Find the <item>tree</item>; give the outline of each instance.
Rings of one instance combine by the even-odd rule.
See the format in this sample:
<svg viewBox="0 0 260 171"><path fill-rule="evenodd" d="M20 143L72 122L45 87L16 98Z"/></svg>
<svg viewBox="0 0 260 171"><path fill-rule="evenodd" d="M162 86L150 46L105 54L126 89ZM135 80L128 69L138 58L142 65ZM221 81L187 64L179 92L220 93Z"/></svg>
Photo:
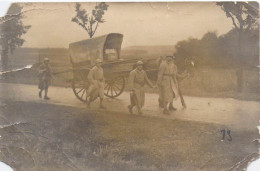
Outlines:
<svg viewBox="0 0 260 171"><path fill-rule="evenodd" d="M104 23L106 21L102 18L106 10L107 12L108 6L105 2L101 2L94 7L96 8L92 10L92 14L90 15L85 9L81 9L81 4L77 2L75 8L76 16L72 18L72 22L75 22L85 30L86 30L89 35L89 36L91 39L94 35L100 23Z"/></svg>
<svg viewBox="0 0 260 171"><path fill-rule="evenodd" d="M197 67L204 67L230 68L234 69L238 67L236 63L237 59L236 57L237 45L235 47L234 42L238 42L238 37L237 32L235 28L234 28L227 33L218 36L216 32L208 32L203 35L201 39L197 39L191 38L177 42L175 49L176 61L185 61L187 58L196 56L195 61ZM241 41L241 54L246 54L242 56L243 58L243 66L247 67L251 67L258 63L259 59L259 29L258 28L254 29L251 29L247 32L243 34L243 38Z"/></svg>
<svg viewBox="0 0 260 171"><path fill-rule="evenodd" d="M1 54L1 60L2 70L7 70L8 68L8 54L9 52L13 53L16 48L22 46L25 41L25 40L21 38L22 35L27 33L27 32L31 26L29 25L25 26L22 21L23 15L21 6L15 3L13 3L8 10L7 14L3 17L0 18L1 34L0 41L2 49Z"/></svg>
<svg viewBox="0 0 260 171"><path fill-rule="evenodd" d="M241 40L243 39L243 35L245 34L251 29L258 26L259 23L257 21L259 17L259 13L258 8L259 10L258 3L256 2L217 2L216 4L222 8L228 18L231 18L233 25L238 34L237 56L237 91L242 93L244 81L243 80L243 56L241 53Z"/></svg>

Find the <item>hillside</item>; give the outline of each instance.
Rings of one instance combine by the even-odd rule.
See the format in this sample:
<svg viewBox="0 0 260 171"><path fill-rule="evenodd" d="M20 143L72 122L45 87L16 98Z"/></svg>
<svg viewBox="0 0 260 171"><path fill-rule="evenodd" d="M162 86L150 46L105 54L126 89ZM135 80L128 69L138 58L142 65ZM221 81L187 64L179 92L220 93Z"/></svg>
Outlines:
<svg viewBox="0 0 260 171"><path fill-rule="evenodd" d="M172 45L166 45L164 46L133 46L127 47L123 49L122 50L121 54L122 58L133 58L140 57L145 59L146 58L156 58L161 56L172 55L174 51L174 46Z"/></svg>
<svg viewBox="0 0 260 171"><path fill-rule="evenodd" d="M25 66L34 64L38 62L39 60L39 49L37 48L17 48L12 55L10 52L9 56L9 60L8 67L10 69L17 69L25 67Z"/></svg>
<svg viewBox="0 0 260 171"><path fill-rule="evenodd" d="M8 54L10 55L9 62L9 68L12 69L16 69L20 68L37 63L46 57L50 58L52 65L57 66L59 65L59 67L62 65L66 67L70 67L69 53L68 49L62 48L41 48L43 49L37 48L17 48L13 54ZM130 58L138 58L140 57L144 59L151 58L156 58L161 56L172 55L174 51L174 46L172 45L166 45L164 46L133 46L127 47L121 50L121 58L129 59Z"/></svg>

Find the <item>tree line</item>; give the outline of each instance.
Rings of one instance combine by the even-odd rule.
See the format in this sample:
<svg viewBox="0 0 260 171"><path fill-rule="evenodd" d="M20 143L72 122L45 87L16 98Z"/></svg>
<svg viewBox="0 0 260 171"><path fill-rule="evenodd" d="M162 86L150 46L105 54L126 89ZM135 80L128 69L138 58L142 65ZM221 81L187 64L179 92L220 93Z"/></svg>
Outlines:
<svg viewBox="0 0 260 171"><path fill-rule="evenodd" d="M237 44L239 38L236 30L234 29L230 30L228 33L218 36L217 32L213 31L214 32L206 32L201 39L191 38L178 42L175 47L175 54L178 60L182 60L188 57L195 57L195 62L197 66L223 67L226 68L232 67L232 68L236 67L240 67L240 65L247 67L255 67L258 65L259 55L259 28L249 30L249 31L244 34L240 45ZM241 58L242 61L238 63L239 54ZM237 52L240 47L240 53Z"/></svg>

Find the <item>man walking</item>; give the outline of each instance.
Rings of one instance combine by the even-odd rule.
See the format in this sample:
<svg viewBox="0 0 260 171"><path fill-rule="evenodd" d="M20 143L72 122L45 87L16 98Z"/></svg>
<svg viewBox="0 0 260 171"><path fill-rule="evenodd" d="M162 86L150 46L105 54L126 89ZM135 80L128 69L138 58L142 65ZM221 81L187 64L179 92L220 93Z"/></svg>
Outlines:
<svg viewBox="0 0 260 171"><path fill-rule="evenodd" d="M158 97L159 106L160 108L164 108L163 92L162 86L159 86L158 84L159 99ZM162 57L162 56L157 60L158 68L161 68L159 67L163 64L161 63L166 63L166 57Z"/></svg>
<svg viewBox="0 0 260 171"><path fill-rule="evenodd" d="M128 107L130 113L132 114L133 112L133 107L137 106L138 114L142 114L141 108L144 106L145 100L145 91L144 87L146 83L147 84L151 87L154 88L154 87L148 78L146 73L143 69L143 62L138 60L136 69L130 72L129 83L130 88L131 92L130 97L131 95L131 103Z"/></svg>
<svg viewBox="0 0 260 171"><path fill-rule="evenodd" d="M169 114L169 110L167 108L168 104L173 102L173 99L176 99L178 96L178 91L177 74L177 68L175 64L173 62L173 56L167 56L166 59L166 61L161 63L159 68L157 84L159 88L160 92L160 96L159 99L161 102L163 106L164 110L164 114Z"/></svg>
<svg viewBox="0 0 260 171"><path fill-rule="evenodd" d="M98 106L102 109L106 109L105 108L103 104L104 94L104 77L103 68L101 67L102 61L101 59L97 59L95 65L90 71L88 75L88 80L90 84L90 85L87 91L86 100L87 100L87 106L90 106L90 103L93 101L98 97L100 98L100 106ZM87 99L88 98L89 96L89 99Z"/></svg>
<svg viewBox="0 0 260 171"><path fill-rule="evenodd" d="M49 64L49 60L48 58L44 58L44 61L42 65L40 65L39 70L39 84L38 88L40 89L39 94L40 99L42 97L42 93L43 89L45 92L44 100L45 98L45 100L49 100L50 98L46 95L48 94L48 90L52 77L52 73L51 68Z"/></svg>

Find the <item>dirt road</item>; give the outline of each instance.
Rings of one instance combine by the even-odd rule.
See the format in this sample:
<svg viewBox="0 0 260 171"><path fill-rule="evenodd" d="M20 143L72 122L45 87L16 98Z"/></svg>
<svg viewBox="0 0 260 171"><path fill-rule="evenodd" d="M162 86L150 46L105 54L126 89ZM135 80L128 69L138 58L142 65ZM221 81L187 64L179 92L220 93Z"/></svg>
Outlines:
<svg viewBox="0 0 260 171"><path fill-rule="evenodd" d="M179 109L168 116L164 115L161 109L159 109L157 99L159 94L150 94L146 93L146 102L143 110L144 116L159 117L159 118L174 119L197 121L208 123L213 123L222 124L231 129L245 129L258 130L255 128L259 125L260 115L260 102L254 101L243 101L230 98L216 98L194 97L184 97L188 108L183 109L179 100L174 102L174 105ZM55 104L75 107L86 108L85 104L84 104L77 99L73 93L71 88L55 87L51 87L49 90L49 95L52 99L48 101L39 98L37 86L33 85L14 84L0 83L0 89L1 97L7 99L17 101L24 101L42 103ZM117 98L113 99L109 98L105 98L106 110L112 112L117 112L123 114L128 114L127 107L129 103L129 93L125 92ZM98 101L92 104L91 110L97 110Z"/></svg>
<svg viewBox="0 0 260 171"><path fill-rule="evenodd" d="M51 87L50 92L51 100L47 101L37 98L37 87L33 85L9 84L0 84L0 161L4 162L17 170L122 170L222 170L241 170L246 167L249 161L257 158L259 145L254 141L259 135L256 126L258 122L259 102L250 102L231 99L224 99L189 97L185 97L188 107L187 109L181 109L179 101L177 106L179 110L166 117L157 106L157 94L146 94L147 101L144 111L144 116L132 115L128 114L126 107L129 102L128 92L116 99L110 99L106 98L105 103L108 108L106 111L96 109L98 103L94 103L91 110L85 108L84 104L77 100L69 88ZM225 141L221 141L222 137L221 129L231 129L232 141L226 133Z"/></svg>

